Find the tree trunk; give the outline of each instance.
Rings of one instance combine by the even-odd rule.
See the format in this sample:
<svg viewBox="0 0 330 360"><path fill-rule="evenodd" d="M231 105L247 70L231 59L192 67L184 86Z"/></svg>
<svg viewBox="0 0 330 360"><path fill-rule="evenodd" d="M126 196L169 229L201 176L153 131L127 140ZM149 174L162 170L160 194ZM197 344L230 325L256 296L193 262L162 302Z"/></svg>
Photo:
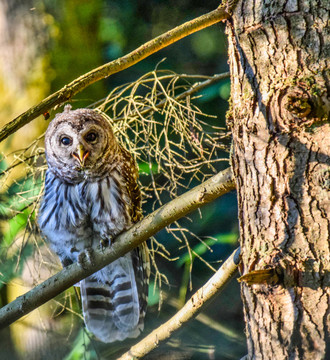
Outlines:
<svg viewBox="0 0 330 360"><path fill-rule="evenodd" d="M229 53L232 82L232 109L228 117L228 124L232 127L233 139L232 163L237 183L242 256L241 270L244 275L241 290L244 306L249 359L324 359L329 348L330 251L329 238L329 189L330 185L329 150L330 137L329 114L330 92L329 75L329 0L302 0L292 1L247 0L239 2L232 20L228 23Z"/></svg>

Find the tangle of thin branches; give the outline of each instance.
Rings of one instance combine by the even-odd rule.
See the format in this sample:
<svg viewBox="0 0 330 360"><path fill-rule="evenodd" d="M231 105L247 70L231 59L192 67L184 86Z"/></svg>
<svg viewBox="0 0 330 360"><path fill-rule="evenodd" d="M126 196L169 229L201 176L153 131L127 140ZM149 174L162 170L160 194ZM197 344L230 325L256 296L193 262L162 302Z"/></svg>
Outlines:
<svg viewBox="0 0 330 360"><path fill-rule="evenodd" d="M152 210L162 206L166 201L176 198L193 184L201 183L219 170L218 164L227 160L223 152L227 151L228 133L222 128L211 124L217 122L215 117L201 111L196 104L197 92L202 89L228 76L227 73L210 77L182 75L166 70L158 70L157 68L132 83L122 85L114 89L103 99L90 106L107 115L119 140L134 156L140 171L140 184L145 201L150 201ZM43 134L26 147L9 154L3 154L1 159L0 188L7 189L0 194L4 200L1 205L1 214L7 221L12 219L14 223L21 222L20 228L14 226L14 232L0 243L0 255L2 262L15 259L17 273L18 267L27 268L34 284L48 276L43 275L45 268L55 270L54 262L49 261L49 249L39 235L35 222L39 201L43 191L43 181L46 168L43 145ZM186 249L190 258L190 272L193 264L192 258L197 258L215 272L215 268L191 248L189 239L196 239L207 246L204 240L176 221L166 231L178 241L180 250ZM156 257L160 256L170 261L177 260L161 242L152 237L149 245L152 260L155 286L161 287L162 283L168 284L168 278L158 269ZM64 296L61 301L61 309L69 308L71 299ZM34 265L24 259L30 256L32 250L38 255ZM7 278L0 273L0 282L6 283Z"/></svg>

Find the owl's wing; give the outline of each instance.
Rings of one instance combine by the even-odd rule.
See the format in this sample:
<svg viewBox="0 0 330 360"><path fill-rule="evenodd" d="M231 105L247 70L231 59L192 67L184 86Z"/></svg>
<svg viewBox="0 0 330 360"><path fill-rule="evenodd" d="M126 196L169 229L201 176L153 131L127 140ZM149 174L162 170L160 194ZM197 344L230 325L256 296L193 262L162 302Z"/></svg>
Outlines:
<svg viewBox="0 0 330 360"><path fill-rule="evenodd" d="M139 187L137 183L138 175L138 169L136 164L134 160L128 151L122 148L125 159L124 164L122 171L123 176L125 180L127 192L131 201L130 215L132 223L135 223L142 219L141 199L141 195ZM137 252L136 256L140 259L140 262L145 264L143 272L144 274L140 273L148 279L150 274L149 258L149 254L148 249L145 242L137 248ZM139 261L136 261L136 265L139 266Z"/></svg>
<svg viewBox="0 0 330 360"><path fill-rule="evenodd" d="M146 243L145 242L131 251L137 289L139 297L140 317L139 323L143 322L147 307L148 293L148 288L150 273L150 266L149 251ZM125 159L124 163L125 165L122 173L124 177L128 194L131 200L131 221L135 223L142 219L141 198L140 188L137 183L138 175L138 169L136 164L130 153L126 149L122 148Z"/></svg>
<svg viewBox="0 0 330 360"><path fill-rule="evenodd" d="M148 297L148 283L150 270L148 250L145 243L118 259L90 277L81 282L81 288L83 309L86 326L93 333L101 340L105 342L112 342L118 340L123 340L128 337L137 337L143 329ZM123 149L123 158L118 169L125 183L126 191L130 201L129 214L132 223L137 222L142 217L141 206L141 197L139 188L137 184L138 172L135 162L129 153Z"/></svg>
<svg viewBox="0 0 330 360"><path fill-rule="evenodd" d="M141 202L141 195L139 187L137 183L138 175L138 170L137 165L129 152L125 149L121 147L122 151L123 161L120 163L122 164L121 173L125 182L127 193L129 197L131 202L130 211L130 215L132 223L135 223L142 219Z"/></svg>

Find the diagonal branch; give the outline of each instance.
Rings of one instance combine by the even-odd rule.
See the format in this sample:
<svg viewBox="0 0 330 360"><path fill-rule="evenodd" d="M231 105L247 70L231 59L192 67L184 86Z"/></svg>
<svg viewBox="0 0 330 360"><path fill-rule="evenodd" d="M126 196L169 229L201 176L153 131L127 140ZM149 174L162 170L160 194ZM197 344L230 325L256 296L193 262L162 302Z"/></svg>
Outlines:
<svg viewBox="0 0 330 360"><path fill-rule="evenodd" d="M158 346L163 341L169 338L174 332L178 330L190 320L197 316L199 312L207 306L220 292L229 281L233 278L236 273L239 261L240 248L237 248L232 254L223 264L215 274L208 280L206 284L199 289L173 317L156 329L135 345L127 352L121 356L118 360L124 360L139 359L143 357Z"/></svg>
<svg viewBox="0 0 330 360"><path fill-rule="evenodd" d="M0 129L0 142L37 117L45 113L50 109L67 101L90 85L115 73L119 72L139 62L154 53L189 35L202 29L229 18L231 9L236 5L236 0L233 3L227 6L221 6L210 12L183 24L157 37L142 45L133 51L120 58L103 65L81 76L51 95L35 106L31 108L13 120L8 123Z"/></svg>
<svg viewBox="0 0 330 360"><path fill-rule="evenodd" d="M205 204L230 191L236 188L231 168L228 168L187 192L173 200L147 216L141 221L125 232L117 237L111 247L105 248L99 248L95 250L93 264L89 262L82 267L76 263L65 268L57 274L40 284L27 293L0 309L0 329L8 325L22 317L51 299L63 291L112 262L145 241L166 226Z"/></svg>

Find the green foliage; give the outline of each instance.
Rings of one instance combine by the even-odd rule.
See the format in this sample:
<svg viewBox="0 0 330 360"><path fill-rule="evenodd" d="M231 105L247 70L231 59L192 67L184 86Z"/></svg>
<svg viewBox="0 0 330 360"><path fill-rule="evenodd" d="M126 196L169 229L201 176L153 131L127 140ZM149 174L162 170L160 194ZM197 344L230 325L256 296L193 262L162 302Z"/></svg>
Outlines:
<svg viewBox="0 0 330 360"><path fill-rule="evenodd" d="M89 360L93 360L98 358L94 350L86 351L90 344L90 339L87 335L85 330L83 329L81 330L80 330L73 344L72 345L72 349L69 353L63 360L82 360L80 359Z"/></svg>
<svg viewBox="0 0 330 360"><path fill-rule="evenodd" d="M237 234L235 233L228 233L224 234L219 234L200 243L195 246L191 249L192 254L190 255L191 254L187 251L183 256L181 256L177 263L178 268L179 267L187 263L191 263L195 258L197 255L202 256L207 252L211 250L212 246L216 245L217 244L223 244L221 245L227 244L234 245L237 241Z"/></svg>
<svg viewBox="0 0 330 360"><path fill-rule="evenodd" d="M3 218L7 220L3 225L3 231L0 252L1 265L0 282L0 287L9 282L11 279L20 275L22 271L25 259L29 257L33 253L34 249L33 245L24 241L24 238L19 244L15 244L20 234L24 234L27 229L35 220L34 204L35 198L39 195L41 188L41 183L36 181L31 175L29 177L20 179L16 181L10 186L6 192L0 195L3 200L1 203L1 214Z"/></svg>
<svg viewBox="0 0 330 360"><path fill-rule="evenodd" d="M148 164L150 163L143 162L139 162L138 165L140 174L149 175L152 173L154 174L158 174L159 172L159 165L156 163Z"/></svg>
<svg viewBox="0 0 330 360"><path fill-rule="evenodd" d="M149 284L148 302L148 306L154 306L159 304L160 300L160 290L157 286L153 280L151 280Z"/></svg>
<svg viewBox="0 0 330 360"><path fill-rule="evenodd" d="M186 296L188 289L192 290L192 282L191 278L192 266L193 263L196 258L203 259L203 257L206 253L215 251L211 248L217 245L234 245L237 241L237 233L227 233L225 234L219 234L211 238L204 240L193 247L183 254L180 258L176 263L176 267L183 267L183 272L181 284L179 292L179 300L182 305L186 302ZM209 263L204 260L203 262L209 266L209 267L213 268ZM213 269L214 271L217 269Z"/></svg>
<svg viewBox="0 0 330 360"><path fill-rule="evenodd" d="M34 248L30 243L21 249L21 252L19 248L12 256L4 258L4 254L0 255L1 266L0 277L0 289L5 285L9 283L13 278L20 277L24 268L25 260L34 252Z"/></svg>
<svg viewBox="0 0 330 360"><path fill-rule="evenodd" d="M53 28L53 36L49 55L51 59L51 65L54 76L51 85L52 90L56 90L91 69L99 66L104 62L102 57L103 51L103 42L101 38L104 34L104 26L100 24L103 17L102 9L103 5L103 0L85 1L70 0L53 2L48 0L46 4L47 17L51 16L53 21L50 26ZM86 102L90 103L102 97L105 91L103 82L98 82L84 91L80 99L85 99L79 106L86 106ZM101 28L101 34L98 32Z"/></svg>
<svg viewBox="0 0 330 360"><path fill-rule="evenodd" d="M227 82L222 85L221 85L219 90L219 94L222 99L227 100L230 98L231 87L230 82Z"/></svg>
<svg viewBox="0 0 330 360"><path fill-rule="evenodd" d="M15 240L19 232L25 228L29 218L30 214L28 210L23 210L25 211L21 212L10 219L9 220L7 224L8 224L8 229L5 233L3 239L3 245L6 246L10 246Z"/></svg>
<svg viewBox="0 0 330 360"><path fill-rule="evenodd" d="M209 28L196 33L191 39L191 43L192 49L197 56L203 61L211 59L215 56L219 55L220 53L225 51L225 49L221 42L219 42L219 31L215 28ZM203 46L200 45L203 44Z"/></svg>

